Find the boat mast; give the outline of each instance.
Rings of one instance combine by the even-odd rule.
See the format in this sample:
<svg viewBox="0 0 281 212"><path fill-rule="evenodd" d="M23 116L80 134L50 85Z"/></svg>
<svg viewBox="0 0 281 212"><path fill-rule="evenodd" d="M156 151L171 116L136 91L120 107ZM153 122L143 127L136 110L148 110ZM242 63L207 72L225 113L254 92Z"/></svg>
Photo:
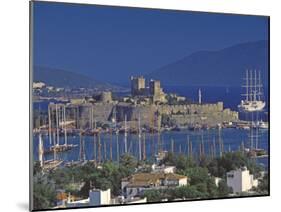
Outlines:
<svg viewBox="0 0 281 212"><path fill-rule="evenodd" d="M254 89L253 93L254 97L254 101L258 100L257 99L256 97L257 91L257 77L256 70L254 70Z"/></svg>
<svg viewBox="0 0 281 212"><path fill-rule="evenodd" d="M171 139L171 152L174 153L174 141L175 140Z"/></svg>
<svg viewBox="0 0 281 212"><path fill-rule="evenodd" d="M58 107L56 103L56 120L57 134L57 141L56 145L59 145L59 122L58 111Z"/></svg>
<svg viewBox="0 0 281 212"><path fill-rule="evenodd" d="M143 136L143 152L142 150L143 156L143 160L146 160L146 147L145 142L146 144L145 135L146 135L144 131Z"/></svg>
<svg viewBox="0 0 281 212"><path fill-rule="evenodd" d="M117 128L117 116L116 111L116 107L115 105L114 112L114 121L115 119L114 125L116 136L116 157L118 164L119 162L119 130Z"/></svg>
<svg viewBox="0 0 281 212"><path fill-rule="evenodd" d="M124 126L125 124L124 129L124 139L125 153L127 153L127 116L125 113L125 121Z"/></svg>
<svg viewBox="0 0 281 212"><path fill-rule="evenodd" d="M258 76L258 100L261 101L261 93L262 95L261 90L262 85L261 80L261 72L259 69Z"/></svg>
<svg viewBox="0 0 281 212"><path fill-rule="evenodd" d="M117 157L117 161L119 164L119 133L117 129L116 132L116 141L117 149L116 147Z"/></svg>
<svg viewBox="0 0 281 212"><path fill-rule="evenodd" d="M98 133L98 162L101 163L101 146L100 133Z"/></svg>
<svg viewBox="0 0 281 212"><path fill-rule="evenodd" d="M213 146L214 150L213 151L214 157L216 157L216 146L215 135L213 138Z"/></svg>
<svg viewBox="0 0 281 212"><path fill-rule="evenodd" d="M192 145L192 141L190 141L190 148L189 146L190 152L190 157L192 160L193 156L193 152Z"/></svg>
<svg viewBox="0 0 281 212"><path fill-rule="evenodd" d="M201 104L202 103L202 99L201 90L199 87L198 94L198 103Z"/></svg>
<svg viewBox="0 0 281 212"><path fill-rule="evenodd" d="M51 127L51 108L49 103L48 106L48 116L49 130L49 143L51 146L52 142Z"/></svg>
<svg viewBox="0 0 281 212"><path fill-rule="evenodd" d="M79 134L80 139L80 143L79 141L80 145L79 159L81 162L83 159L83 146L82 135L81 130Z"/></svg>
<svg viewBox="0 0 281 212"><path fill-rule="evenodd" d="M138 147L139 153L139 159L140 161L142 157L141 152L141 132L142 134L141 130L140 115L139 113L138 124L138 129L139 127L138 132L138 140L139 138L138 142L138 146L140 147Z"/></svg>
<svg viewBox="0 0 281 212"><path fill-rule="evenodd" d="M181 154L182 153L181 144L179 146L179 154Z"/></svg>
<svg viewBox="0 0 281 212"><path fill-rule="evenodd" d="M42 168L44 164L43 157L44 152L43 141L41 133L39 135L39 152L38 150L39 154L39 158L40 166Z"/></svg>
<svg viewBox="0 0 281 212"><path fill-rule="evenodd" d="M97 144L96 138L96 134L94 134L93 140L94 150L94 154L93 155L95 163L97 161L96 152L96 148L97 150L96 145L97 145L96 142Z"/></svg>
<svg viewBox="0 0 281 212"><path fill-rule="evenodd" d="M249 82L248 69L246 71L246 101L249 101Z"/></svg>
<svg viewBox="0 0 281 212"><path fill-rule="evenodd" d="M254 71L250 70L250 101L253 101L253 72Z"/></svg>
<svg viewBox="0 0 281 212"><path fill-rule="evenodd" d="M91 111L90 124L90 126L91 124L90 129L93 130L93 106L91 106Z"/></svg>
<svg viewBox="0 0 281 212"><path fill-rule="evenodd" d="M64 104L63 111L64 127L64 131L65 141L65 146L67 146L68 142L67 143L67 138L66 123L66 107Z"/></svg>
<svg viewBox="0 0 281 212"><path fill-rule="evenodd" d="M80 146L79 159L80 161L84 161L86 160L85 149L85 142L81 129L79 134L80 140Z"/></svg>
<svg viewBox="0 0 281 212"><path fill-rule="evenodd" d="M187 137L187 153L189 157L190 151L190 139L188 134Z"/></svg>
<svg viewBox="0 0 281 212"><path fill-rule="evenodd" d="M54 155L54 160L58 159L57 158L56 150L55 146L57 145L56 142L56 133L54 130L53 135L53 143L54 141L53 148L54 146L53 150L54 154L53 157Z"/></svg>
<svg viewBox="0 0 281 212"><path fill-rule="evenodd" d="M157 149L158 153L162 151L161 140L161 132L160 134L161 130L161 122L159 121L161 121L159 117L160 117L159 114L159 112L157 112L157 124L158 130L157 128L158 136L158 142L157 140L158 145Z"/></svg>
<svg viewBox="0 0 281 212"><path fill-rule="evenodd" d="M110 159L112 162L113 158L113 154L112 147L113 149L112 144L112 138L113 140L112 133L112 125L110 128Z"/></svg>
<svg viewBox="0 0 281 212"><path fill-rule="evenodd" d="M106 145L106 139L104 139L103 144L104 154L103 155L105 156L103 157L105 162L107 159L107 155L106 148L107 150Z"/></svg>
<svg viewBox="0 0 281 212"><path fill-rule="evenodd" d="M222 157L223 151L223 143L221 137L221 127L220 125L218 129L218 133L219 139L218 137L219 141L219 145L220 153L220 157Z"/></svg>
<svg viewBox="0 0 281 212"><path fill-rule="evenodd" d="M203 130L201 135L202 149L202 155L204 158L205 154L205 150L204 143L204 139Z"/></svg>
<svg viewBox="0 0 281 212"><path fill-rule="evenodd" d="M56 144L56 133L54 129L53 133L52 137L53 135L53 146L57 145Z"/></svg>

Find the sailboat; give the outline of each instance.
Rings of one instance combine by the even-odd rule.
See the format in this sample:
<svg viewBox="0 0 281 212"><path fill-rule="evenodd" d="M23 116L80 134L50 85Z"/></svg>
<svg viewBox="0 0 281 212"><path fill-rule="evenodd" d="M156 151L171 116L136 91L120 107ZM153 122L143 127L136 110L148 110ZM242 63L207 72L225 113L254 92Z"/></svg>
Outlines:
<svg viewBox="0 0 281 212"><path fill-rule="evenodd" d="M265 106L265 102L261 100L262 92L261 88L262 90L261 75L259 70L258 75L256 70L252 71L253 70L246 70L246 76L245 80L246 84L242 86L246 88L246 93L241 95L245 96L245 100L241 100L241 102L238 106L239 111L242 112L252 112L261 111L263 110Z"/></svg>
<svg viewBox="0 0 281 212"><path fill-rule="evenodd" d="M71 150L73 148L78 146L79 145L69 144L68 143L67 133L66 124L66 109L65 105L61 106L57 104L55 105L56 123L56 129L52 132L54 133L53 144L50 148L44 151L44 154L49 154L55 152L62 152ZM59 116L60 110L62 110L61 119L63 119L62 123L64 134L64 144L60 144L59 140L60 138L60 127ZM51 108L50 106L48 110L49 124L49 140L50 144L52 142L51 135L52 130L51 125L52 122L51 117Z"/></svg>

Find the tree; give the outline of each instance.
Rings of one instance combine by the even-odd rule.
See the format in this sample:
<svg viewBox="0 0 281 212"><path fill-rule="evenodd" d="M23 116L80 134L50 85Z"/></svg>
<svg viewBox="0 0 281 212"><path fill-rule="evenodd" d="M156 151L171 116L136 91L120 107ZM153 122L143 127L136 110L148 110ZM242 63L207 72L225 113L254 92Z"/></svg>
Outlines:
<svg viewBox="0 0 281 212"><path fill-rule="evenodd" d="M176 157L174 153L170 152L168 152L168 153L161 162L161 164L170 165L175 166L176 164Z"/></svg>
<svg viewBox="0 0 281 212"><path fill-rule="evenodd" d="M137 160L132 156L128 154L125 154L121 156L120 160L119 171L120 171L122 176L128 176L132 174L135 170L137 167Z"/></svg>
<svg viewBox="0 0 281 212"><path fill-rule="evenodd" d="M182 155L178 155L180 156L176 157L175 161L175 165L177 170L185 170L187 167L187 162L186 157L183 157L185 156L181 154Z"/></svg>
<svg viewBox="0 0 281 212"><path fill-rule="evenodd" d="M206 183L206 181L209 177L207 168L197 167L191 167L193 168L189 168L185 170L185 175L189 177L190 183L190 185L194 185L202 183Z"/></svg>
<svg viewBox="0 0 281 212"><path fill-rule="evenodd" d="M156 189L152 190L148 190L144 191L143 197L146 197L148 202L160 202L163 197L163 193L160 192L160 190L155 190Z"/></svg>
<svg viewBox="0 0 281 212"><path fill-rule="evenodd" d="M268 178L268 174L265 174L264 176L259 182L257 189L256 189L258 193L264 194L268 194L269 192L269 185Z"/></svg>
<svg viewBox="0 0 281 212"><path fill-rule="evenodd" d="M33 171L33 176L34 176L42 172L42 167L41 169L40 163L41 162L38 161L34 162Z"/></svg>
<svg viewBox="0 0 281 212"><path fill-rule="evenodd" d="M49 180L46 175L38 173L38 174L34 176L33 186L33 205L34 209L38 210L43 209L47 209L52 207L55 206L56 199L56 195L55 186L54 182Z"/></svg>
<svg viewBox="0 0 281 212"><path fill-rule="evenodd" d="M226 181L222 179L219 183L218 186L218 196L223 197L225 197L229 195L229 193L232 193L232 188L227 186L227 185Z"/></svg>
<svg viewBox="0 0 281 212"><path fill-rule="evenodd" d="M214 198L218 196L218 187L216 186L214 177L209 177L207 180L207 187L208 197L210 198Z"/></svg>

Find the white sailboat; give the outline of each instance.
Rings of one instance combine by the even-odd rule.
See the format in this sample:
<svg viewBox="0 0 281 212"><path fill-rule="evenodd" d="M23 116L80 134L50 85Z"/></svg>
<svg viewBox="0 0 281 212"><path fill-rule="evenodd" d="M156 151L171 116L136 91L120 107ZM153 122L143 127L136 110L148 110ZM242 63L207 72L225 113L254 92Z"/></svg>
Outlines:
<svg viewBox="0 0 281 212"><path fill-rule="evenodd" d="M238 106L239 111L244 112L252 112L261 111L263 110L265 106L265 102L261 100L262 92L261 88L262 90L261 75L259 70L258 75L257 77L257 72L255 69L254 72L251 70L246 70L246 76L245 80L246 84L242 86L246 88L246 93L241 95L245 96L245 100L241 100L241 102Z"/></svg>

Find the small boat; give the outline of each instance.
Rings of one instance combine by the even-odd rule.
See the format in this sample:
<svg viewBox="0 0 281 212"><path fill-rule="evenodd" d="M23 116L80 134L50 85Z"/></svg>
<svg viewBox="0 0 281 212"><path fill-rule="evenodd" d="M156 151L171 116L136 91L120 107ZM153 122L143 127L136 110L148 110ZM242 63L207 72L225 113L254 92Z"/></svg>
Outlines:
<svg viewBox="0 0 281 212"><path fill-rule="evenodd" d="M65 144L61 145L55 145L50 147L49 149L45 150L44 149L44 154L50 154L55 152L53 151L60 152L69 151L73 148L78 146L79 145L69 144Z"/></svg>
<svg viewBox="0 0 281 212"><path fill-rule="evenodd" d="M268 123L261 121L260 121L258 125L259 128L262 129L268 129Z"/></svg>

